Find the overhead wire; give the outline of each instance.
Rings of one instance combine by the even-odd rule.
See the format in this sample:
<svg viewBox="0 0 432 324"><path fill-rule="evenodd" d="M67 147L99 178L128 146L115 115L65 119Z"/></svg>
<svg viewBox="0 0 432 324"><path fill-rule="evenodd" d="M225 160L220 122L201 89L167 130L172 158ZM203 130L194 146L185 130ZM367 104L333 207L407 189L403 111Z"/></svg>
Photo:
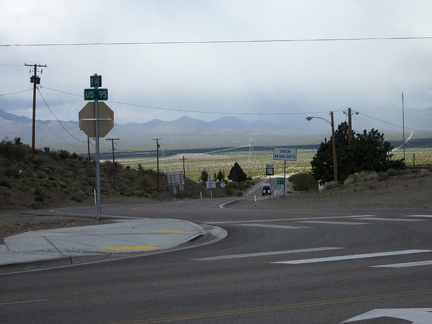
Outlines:
<svg viewBox="0 0 432 324"><path fill-rule="evenodd" d="M371 119L374 120L390 125L399 128L404 128L408 130L414 131L420 133L426 134L428 135L432 135L432 132L428 132L411 128L407 127L405 127L398 125L395 124L384 120L373 117L370 116L363 113L359 112L359 114Z"/></svg>
<svg viewBox="0 0 432 324"><path fill-rule="evenodd" d="M5 96L14 95L22 93L29 91L33 90L31 89L33 88L28 88L30 89L27 89L19 91L9 93L5 93L1 94L0 92L0 96Z"/></svg>
<svg viewBox="0 0 432 324"><path fill-rule="evenodd" d="M190 109L174 108L155 106L123 102L119 101L112 100L108 100L108 102L127 106L145 108L160 110L181 112L194 113L206 114L227 115L238 115L261 116L270 116L293 115L304 115L317 114L330 113L330 111L325 111L303 112L280 112L272 113L242 112L226 112L216 111L194 110ZM82 95L72 93L60 90L44 87L44 89L60 92L71 95L75 96L82 97ZM340 112L344 110L332 110L335 112Z"/></svg>
<svg viewBox="0 0 432 324"><path fill-rule="evenodd" d="M46 101L44 97L38 87L38 91L45 104L55 119L58 123L71 137L80 142L87 142L80 139L79 139L69 132L64 126L58 119ZM73 145L69 143L63 138L57 134L56 134L54 130L52 130L49 126L44 123L43 124L47 127L67 144L72 147L76 149L77 148Z"/></svg>
<svg viewBox="0 0 432 324"><path fill-rule="evenodd" d="M194 44L231 44L254 43L284 43L307 42L336 42L359 41L378 41L387 40L391 41L398 40L428 40L432 39L432 36L398 36L396 37L365 37L343 38L314 38L292 39L261 39L239 40L214 40L192 41L157 41L135 42L93 42L71 43L32 43L0 44L0 47L38 47L61 46L120 46L143 45L180 45L187 44L185 45Z"/></svg>

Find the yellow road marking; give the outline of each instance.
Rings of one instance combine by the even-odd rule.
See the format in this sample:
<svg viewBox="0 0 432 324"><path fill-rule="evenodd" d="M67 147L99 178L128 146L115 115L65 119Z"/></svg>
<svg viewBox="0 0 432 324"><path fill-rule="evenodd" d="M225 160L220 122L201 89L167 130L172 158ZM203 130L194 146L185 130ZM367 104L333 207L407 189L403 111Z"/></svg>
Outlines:
<svg viewBox="0 0 432 324"><path fill-rule="evenodd" d="M101 247L102 249L110 251L135 251L148 250L159 249L159 247L158 246L148 245L133 245L131 246L107 246Z"/></svg>
<svg viewBox="0 0 432 324"><path fill-rule="evenodd" d="M323 300L277 305L265 307L256 307L239 309L235 309L217 312L202 313L185 315L172 316L159 318L147 319L136 321L129 321L123 323L132 323L149 324L162 323L197 320L238 315L242 315L263 312L283 311L285 310L294 309L341 304L386 299L410 297L412 296L432 294L432 290L422 290L418 291L414 291L376 295L351 297L331 300Z"/></svg>
<svg viewBox="0 0 432 324"><path fill-rule="evenodd" d="M173 230L154 230L151 232L155 233L164 234L189 234L186 232L179 231Z"/></svg>

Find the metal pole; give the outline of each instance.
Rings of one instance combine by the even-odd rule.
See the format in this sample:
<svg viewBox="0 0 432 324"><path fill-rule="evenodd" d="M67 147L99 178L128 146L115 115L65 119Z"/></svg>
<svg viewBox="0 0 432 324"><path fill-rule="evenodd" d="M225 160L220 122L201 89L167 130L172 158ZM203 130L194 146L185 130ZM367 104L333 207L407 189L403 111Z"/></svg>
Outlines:
<svg viewBox="0 0 432 324"><path fill-rule="evenodd" d="M96 156L96 194L97 216L97 220L98 222L101 218L101 198L100 177L99 152L100 152L99 141L99 109L98 100L94 100L95 118L95 124ZM98 87L97 85L94 87L97 92ZM97 76L97 74L94 75Z"/></svg>
<svg viewBox="0 0 432 324"><path fill-rule="evenodd" d="M403 146L403 150L404 162L406 161L405 150L405 126L404 109L404 95L402 91L402 113L403 129L403 140L402 138Z"/></svg>
<svg viewBox="0 0 432 324"><path fill-rule="evenodd" d="M287 162L285 159L284 164L284 186L283 184L284 190L284 195L283 195L285 198L286 194L286 162Z"/></svg>
<svg viewBox="0 0 432 324"><path fill-rule="evenodd" d="M87 137L87 142L88 158L88 171L90 176L91 174L91 161L90 157L91 159L90 152L90 139L91 138Z"/></svg>

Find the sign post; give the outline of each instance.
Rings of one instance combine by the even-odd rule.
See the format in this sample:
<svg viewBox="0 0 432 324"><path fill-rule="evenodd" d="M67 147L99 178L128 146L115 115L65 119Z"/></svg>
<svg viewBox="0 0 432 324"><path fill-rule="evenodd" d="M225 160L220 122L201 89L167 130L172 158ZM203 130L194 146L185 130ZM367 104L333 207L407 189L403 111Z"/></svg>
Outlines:
<svg viewBox="0 0 432 324"><path fill-rule="evenodd" d="M284 197L286 194L286 186L285 182L286 176L286 162L289 161L296 161L297 159L297 149L295 148L274 148L274 160L283 160L284 162L284 190Z"/></svg>
<svg viewBox="0 0 432 324"><path fill-rule="evenodd" d="M86 104L83 109L79 113L79 123L80 129L86 133L88 137L94 137L96 142L96 192L97 220L101 220L101 201L100 174L99 151L100 153L99 136L104 136L114 127L114 116L112 110L104 103L99 104L99 100L108 100L108 89L99 89L102 84L102 76L95 74L90 77L90 85L94 89L84 89L84 100L94 100L93 105ZM100 104L102 107L104 116L108 116L102 120L104 127L101 135L99 125L100 121L99 114L100 113L99 108Z"/></svg>

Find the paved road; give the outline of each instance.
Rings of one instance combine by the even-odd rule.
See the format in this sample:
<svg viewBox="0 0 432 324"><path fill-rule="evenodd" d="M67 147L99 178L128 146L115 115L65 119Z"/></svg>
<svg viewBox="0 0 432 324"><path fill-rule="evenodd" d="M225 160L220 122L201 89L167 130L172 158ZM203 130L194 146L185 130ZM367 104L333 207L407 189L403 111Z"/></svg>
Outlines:
<svg viewBox="0 0 432 324"><path fill-rule="evenodd" d="M4 275L0 275L0 306L1 322L12 323L32 322L93 323L251 323L348 323L357 319L359 323L431 323L432 309L432 210L301 210L271 211L217 208L224 200L208 200L109 206L103 208L102 213L119 216L180 218L200 224L211 223L225 228L229 234L227 238L214 244L171 252L102 263L98 263L41 271ZM93 208L57 210L63 213L95 214Z"/></svg>

